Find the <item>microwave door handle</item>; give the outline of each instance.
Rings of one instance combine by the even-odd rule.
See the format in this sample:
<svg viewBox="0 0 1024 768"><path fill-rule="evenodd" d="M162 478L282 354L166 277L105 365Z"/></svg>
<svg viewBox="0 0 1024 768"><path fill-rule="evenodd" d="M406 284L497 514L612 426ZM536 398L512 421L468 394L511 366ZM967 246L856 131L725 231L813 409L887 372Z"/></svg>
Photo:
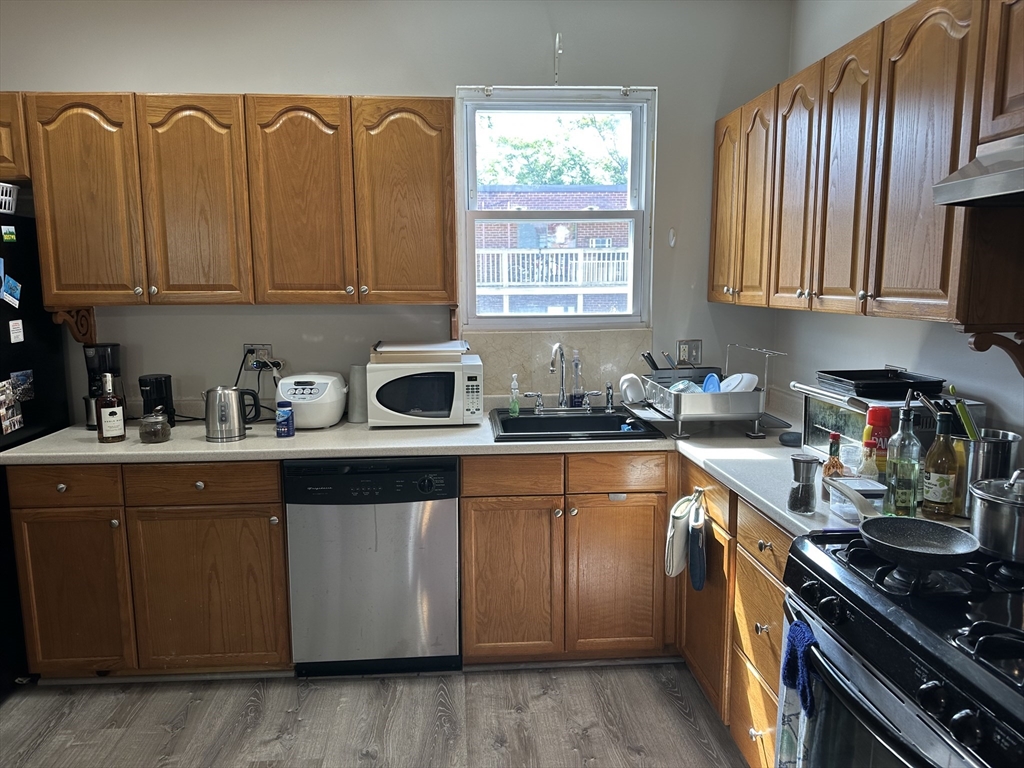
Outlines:
<svg viewBox="0 0 1024 768"><path fill-rule="evenodd" d="M874 738L904 765L910 768L939 768L936 764L921 755L907 739L895 731L867 708L859 695L850 689L817 647L811 647L809 654L814 670L824 682L830 694L836 697L868 732Z"/></svg>

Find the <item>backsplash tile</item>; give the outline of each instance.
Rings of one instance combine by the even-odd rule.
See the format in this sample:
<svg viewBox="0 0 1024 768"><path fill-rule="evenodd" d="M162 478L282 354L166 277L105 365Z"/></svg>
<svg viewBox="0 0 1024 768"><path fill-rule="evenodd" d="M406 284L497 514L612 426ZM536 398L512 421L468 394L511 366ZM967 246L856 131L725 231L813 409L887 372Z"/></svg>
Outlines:
<svg viewBox="0 0 1024 768"><path fill-rule="evenodd" d="M650 371L639 357L641 352L651 349L653 341L652 329L627 330L486 332L464 332L463 338L470 343L471 350L482 358L484 369L484 395L507 395L512 374L517 372L521 392L541 391L546 395L558 393L558 374L549 373L551 347L561 341L566 351L567 373L566 377L567 391L571 385L571 356L574 349L579 349L585 386L589 389L604 391L604 383L611 380L617 393L619 377L630 371L639 375Z"/></svg>

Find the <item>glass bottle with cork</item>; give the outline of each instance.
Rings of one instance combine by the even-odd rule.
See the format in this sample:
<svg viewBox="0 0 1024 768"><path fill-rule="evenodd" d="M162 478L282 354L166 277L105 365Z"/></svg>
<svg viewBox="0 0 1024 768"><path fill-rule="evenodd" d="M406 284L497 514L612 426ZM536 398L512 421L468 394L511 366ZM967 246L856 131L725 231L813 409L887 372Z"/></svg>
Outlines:
<svg viewBox="0 0 1024 768"><path fill-rule="evenodd" d="M935 438L925 457L924 468L923 497L921 512L923 517L935 520L947 520L954 516L954 508L957 466L957 458L950 436L952 421L952 414L948 412L940 412L936 419L937 424Z"/></svg>
<svg viewBox="0 0 1024 768"><path fill-rule="evenodd" d="M104 372L101 376L103 392L96 400L96 414L97 438L100 443L112 443L124 441L126 437L123 406L123 400L114 393L113 374Z"/></svg>

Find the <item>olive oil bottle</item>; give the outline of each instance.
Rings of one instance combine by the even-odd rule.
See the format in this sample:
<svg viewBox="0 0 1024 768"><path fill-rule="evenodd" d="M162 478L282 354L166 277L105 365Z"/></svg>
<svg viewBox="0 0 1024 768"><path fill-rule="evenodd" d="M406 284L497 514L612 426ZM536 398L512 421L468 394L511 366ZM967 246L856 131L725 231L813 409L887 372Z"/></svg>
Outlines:
<svg viewBox="0 0 1024 768"><path fill-rule="evenodd" d="M946 520L953 516L957 466L957 457L950 437L952 414L945 412L938 413L935 439L926 455L924 466L924 496L921 509L923 517L939 520Z"/></svg>
<svg viewBox="0 0 1024 768"><path fill-rule="evenodd" d="M917 510L917 490L920 461L921 444L913 429L913 411L908 407L900 408L900 419L898 432L889 439L886 469L886 491L883 503L883 512L888 515L915 517Z"/></svg>

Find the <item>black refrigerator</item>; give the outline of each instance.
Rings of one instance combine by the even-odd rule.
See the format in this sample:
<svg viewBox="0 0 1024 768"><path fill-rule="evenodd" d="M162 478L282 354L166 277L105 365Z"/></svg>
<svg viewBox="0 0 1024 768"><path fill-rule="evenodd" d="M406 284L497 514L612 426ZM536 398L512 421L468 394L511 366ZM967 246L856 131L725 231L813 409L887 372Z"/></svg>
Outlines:
<svg viewBox="0 0 1024 768"><path fill-rule="evenodd" d="M52 315L43 308L35 219L31 217L0 213L0 265L0 432L0 453L69 426L69 410L62 328L52 322ZM0 701L8 695L16 678L27 674L24 640L7 485L6 471L0 466Z"/></svg>

